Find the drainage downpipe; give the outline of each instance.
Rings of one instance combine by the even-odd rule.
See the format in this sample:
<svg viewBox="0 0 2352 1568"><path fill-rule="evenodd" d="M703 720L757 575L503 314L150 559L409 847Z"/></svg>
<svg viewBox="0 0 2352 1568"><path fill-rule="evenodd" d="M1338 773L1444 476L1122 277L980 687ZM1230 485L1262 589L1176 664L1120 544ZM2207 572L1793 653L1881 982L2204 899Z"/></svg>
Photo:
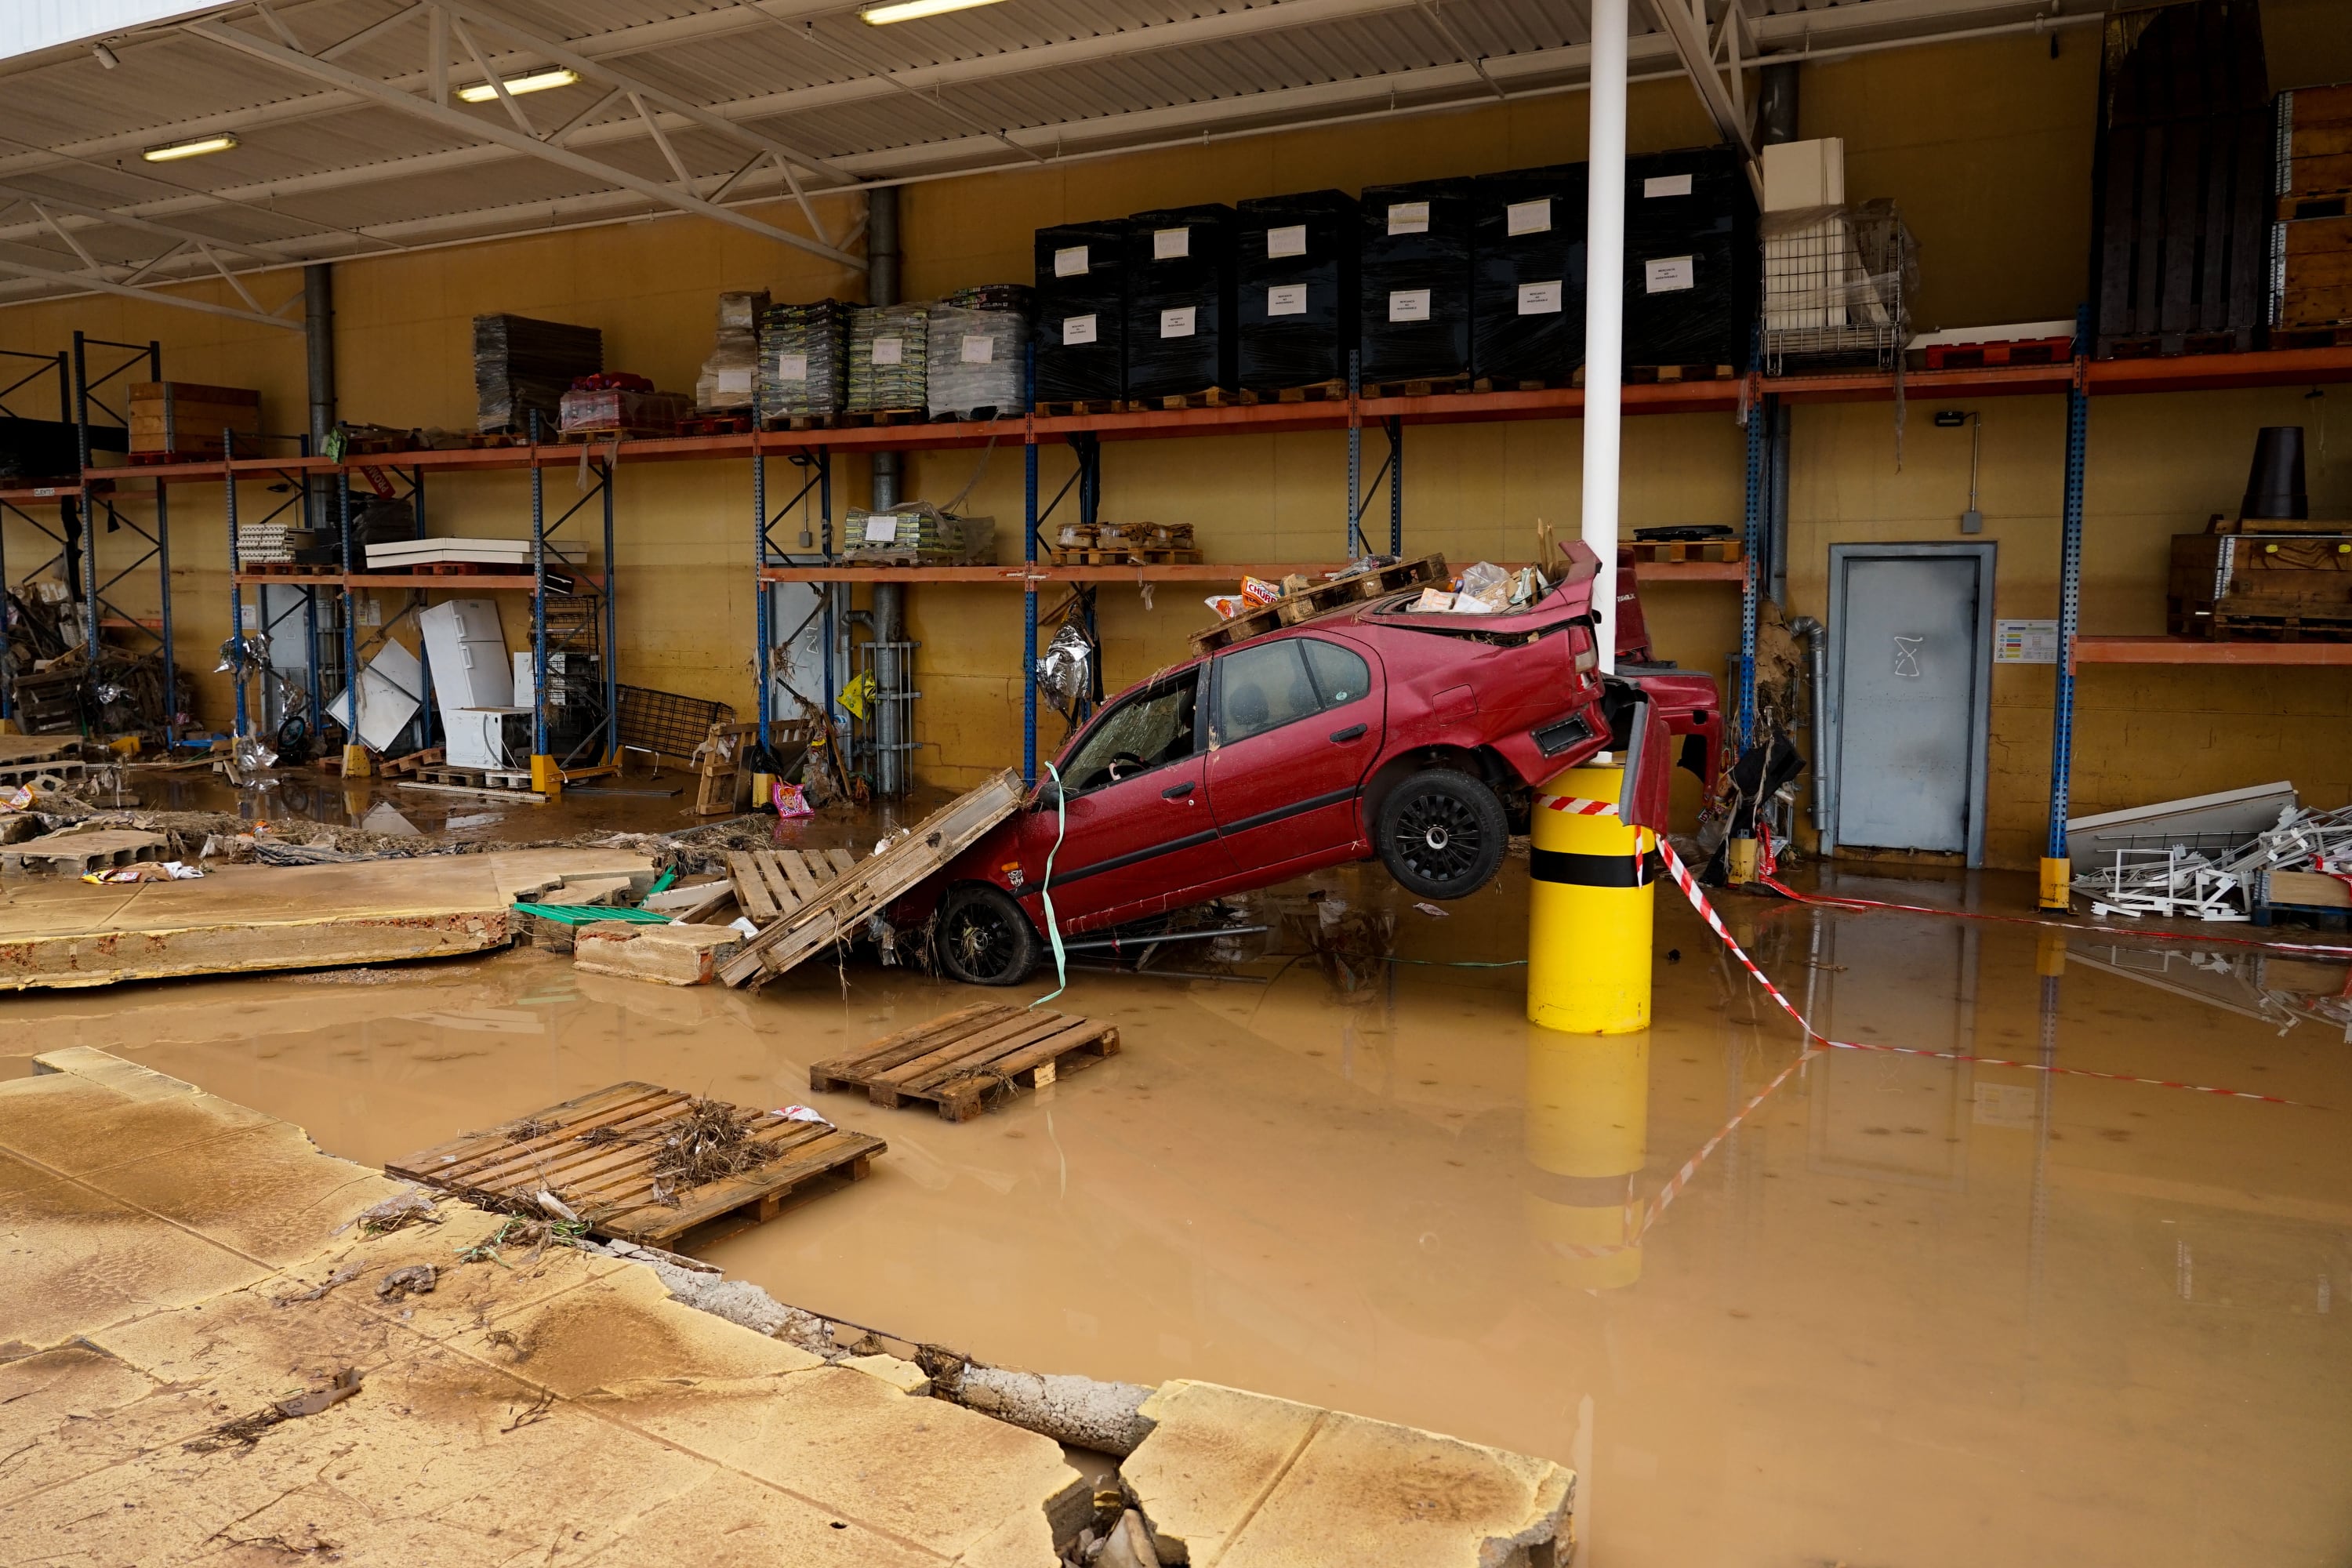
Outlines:
<svg viewBox="0 0 2352 1568"><path fill-rule="evenodd" d="M1812 752L1811 763L1811 821L1818 836L1827 832L1832 801L1826 754L1824 721L1827 710L1826 628L1819 619L1810 616L1797 616L1787 623L1790 634L1805 638L1808 646L1809 712L1808 728Z"/></svg>
<svg viewBox="0 0 2352 1568"><path fill-rule="evenodd" d="M907 743L910 718L903 697L910 683L899 646L905 642L904 588L898 584L877 584L867 628L874 642L873 776L877 793L884 798L899 798L908 791ZM866 284L869 305L891 305L899 302L900 248L898 188L887 187L868 192ZM869 507L879 511L893 508L900 501L901 454L889 450L873 454Z"/></svg>
<svg viewBox="0 0 2352 1568"><path fill-rule="evenodd" d="M303 268L309 453L320 454L338 420L333 323L332 265L316 262ZM339 473L314 474L307 482L310 528L332 529L339 518L337 487L344 481ZM312 692L321 689L318 668L322 641L315 634L307 638L303 656ZM278 693L265 689L264 698L271 724L283 717ZM268 588L257 588L264 625L270 614ZM337 595L326 596L339 617L344 602Z"/></svg>

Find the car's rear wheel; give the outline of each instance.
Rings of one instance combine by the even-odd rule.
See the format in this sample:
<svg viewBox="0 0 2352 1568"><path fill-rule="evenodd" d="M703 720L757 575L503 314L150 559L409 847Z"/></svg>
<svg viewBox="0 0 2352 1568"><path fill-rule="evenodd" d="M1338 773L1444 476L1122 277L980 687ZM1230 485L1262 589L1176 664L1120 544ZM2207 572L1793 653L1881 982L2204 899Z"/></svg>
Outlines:
<svg viewBox="0 0 2352 1568"><path fill-rule="evenodd" d="M1485 886L1498 870L1508 841L1505 808L1494 791L1474 775L1449 769L1430 769L1409 776L1391 789L1382 803L1376 826L1380 856L1391 875L1407 889L1424 898L1445 900L1463 898Z"/></svg>
<svg viewBox="0 0 2352 1568"><path fill-rule="evenodd" d="M981 884L956 889L944 900L935 926L934 947L941 966L950 977L968 984L1013 986L1026 979L1037 965L1040 945L1037 933L1014 900L1001 889Z"/></svg>

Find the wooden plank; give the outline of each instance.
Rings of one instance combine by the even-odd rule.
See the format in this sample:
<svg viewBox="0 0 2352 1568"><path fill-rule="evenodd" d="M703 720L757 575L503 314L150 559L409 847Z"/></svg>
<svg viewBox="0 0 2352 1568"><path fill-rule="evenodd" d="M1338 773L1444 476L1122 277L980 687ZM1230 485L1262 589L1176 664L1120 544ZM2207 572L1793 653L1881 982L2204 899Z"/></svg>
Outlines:
<svg viewBox="0 0 2352 1568"><path fill-rule="evenodd" d="M580 1128L591 1124L586 1119L640 1102L647 1096L670 1092L650 1084L625 1081L572 1100L530 1117L514 1119L501 1128L465 1134L386 1163L387 1173L416 1181L470 1172L475 1162L515 1145L507 1129L536 1121L557 1120Z"/></svg>
<svg viewBox="0 0 2352 1568"><path fill-rule="evenodd" d="M1119 1053L1118 1029L1077 1018L1072 1027L1057 1032L1055 1036L999 1058L992 1065L1002 1071L1016 1075L1068 1054L1080 1053L1098 1060Z"/></svg>
<svg viewBox="0 0 2352 1568"><path fill-rule="evenodd" d="M835 877L846 874L856 868L857 862L856 855L849 849L838 847L826 849L823 852L830 870L830 875Z"/></svg>
<svg viewBox="0 0 2352 1568"><path fill-rule="evenodd" d="M780 911L768 889L758 864L751 851L730 851L726 857L736 895L749 917L757 924L764 924L777 919Z"/></svg>
<svg viewBox="0 0 2352 1568"><path fill-rule="evenodd" d="M551 1131L520 1142L493 1134L493 1142L472 1155L419 1169L404 1163L401 1173L438 1185L503 1193L527 1174L535 1177L534 1189L545 1184L552 1168L548 1162L560 1156L590 1157L603 1145L578 1142L581 1136L592 1130L610 1127L621 1132L652 1127L675 1117L689 1097L653 1085L633 1085L639 1091L635 1097L562 1124ZM552 1120L543 1112L539 1119Z"/></svg>
<svg viewBox="0 0 2352 1568"><path fill-rule="evenodd" d="M762 931L720 973L730 985L761 984L858 930L866 916L912 889L1015 810L1026 793L1017 773L1008 769L929 816L897 842L827 884L818 898Z"/></svg>
<svg viewBox="0 0 2352 1568"><path fill-rule="evenodd" d="M862 1180L874 1155L886 1152L887 1143L870 1135L832 1128L790 1158L698 1189L676 1208L650 1203L610 1215L599 1223L598 1229L648 1245L663 1245L751 1205L757 1205L756 1222L772 1217L792 1201L812 1195L806 1189L831 1175Z"/></svg>
<svg viewBox="0 0 2352 1568"><path fill-rule="evenodd" d="M787 916L799 908L805 900L785 875L777 859L777 852L772 850L755 850L753 858L780 916Z"/></svg>
<svg viewBox="0 0 2352 1568"><path fill-rule="evenodd" d="M1024 1013L999 1021L977 1031L949 1041L920 1056L871 1075L873 1082L914 1087L929 1083L974 1059L991 1059L1005 1051L1049 1035L1067 1022L1066 1016L1055 1013Z"/></svg>
<svg viewBox="0 0 2352 1568"><path fill-rule="evenodd" d="M988 1003L976 1005L879 1040L854 1053L811 1065L809 1069L810 1088L816 1092L861 1084L869 1074L894 1066L934 1048L941 1040L1013 1012L1008 1005Z"/></svg>
<svg viewBox="0 0 2352 1568"><path fill-rule="evenodd" d="M795 893L795 905L805 903L816 896L823 883L831 879L830 876L821 878L813 876L801 853L795 850L787 849L774 852L774 864L780 868Z"/></svg>

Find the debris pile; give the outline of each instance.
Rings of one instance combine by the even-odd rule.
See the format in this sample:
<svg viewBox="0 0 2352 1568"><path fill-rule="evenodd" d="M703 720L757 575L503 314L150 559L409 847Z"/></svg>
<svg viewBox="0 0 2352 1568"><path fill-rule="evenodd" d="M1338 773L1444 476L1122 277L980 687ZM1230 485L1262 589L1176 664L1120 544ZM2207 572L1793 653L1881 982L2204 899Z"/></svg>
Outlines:
<svg viewBox="0 0 2352 1568"><path fill-rule="evenodd" d="M2198 919L2211 921L2243 921L2253 918L2265 904L2296 902L2270 896L2270 879L2280 873L2316 874L2352 888L2352 805L2329 812L2289 806L2282 807L2276 825L2246 841L2221 848L2174 843L2115 848L2109 865L2074 879L2074 889L2091 899L2095 914Z"/></svg>

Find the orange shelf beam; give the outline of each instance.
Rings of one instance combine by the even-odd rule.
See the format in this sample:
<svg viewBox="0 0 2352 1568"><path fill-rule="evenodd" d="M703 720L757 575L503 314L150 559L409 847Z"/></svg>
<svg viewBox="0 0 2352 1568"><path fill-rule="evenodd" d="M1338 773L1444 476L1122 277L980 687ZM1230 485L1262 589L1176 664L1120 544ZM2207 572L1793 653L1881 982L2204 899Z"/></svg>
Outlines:
<svg viewBox="0 0 2352 1568"><path fill-rule="evenodd" d="M239 572L233 580L239 585L310 586L339 589L346 585L355 589L380 588L441 588L454 591L531 590L536 584L531 574L421 574L369 573L303 574ZM602 592L604 582L602 575L573 569L566 573L578 584Z"/></svg>
<svg viewBox="0 0 2352 1568"><path fill-rule="evenodd" d="M2078 637L2074 648L2074 664L2200 665L2253 667L2352 667L2352 643L2218 641L2165 637Z"/></svg>
<svg viewBox="0 0 2352 1568"><path fill-rule="evenodd" d="M1244 574L1274 581L1291 572L1318 575L1340 570L1340 563L1196 563L1113 566L1062 566L1042 562L1030 568L1021 564L916 567L898 566L810 566L772 565L761 570L761 579L771 582L839 582L972 584L1020 586L1027 582L1087 584L1175 582L1234 584Z"/></svg>
<svg viewBox="0 0 2352 1568"><path fill-rule="evenodd" d="M1744 584L1748 565L1743 562L1634 563L1636 583L1714 583Z"/></svg>

